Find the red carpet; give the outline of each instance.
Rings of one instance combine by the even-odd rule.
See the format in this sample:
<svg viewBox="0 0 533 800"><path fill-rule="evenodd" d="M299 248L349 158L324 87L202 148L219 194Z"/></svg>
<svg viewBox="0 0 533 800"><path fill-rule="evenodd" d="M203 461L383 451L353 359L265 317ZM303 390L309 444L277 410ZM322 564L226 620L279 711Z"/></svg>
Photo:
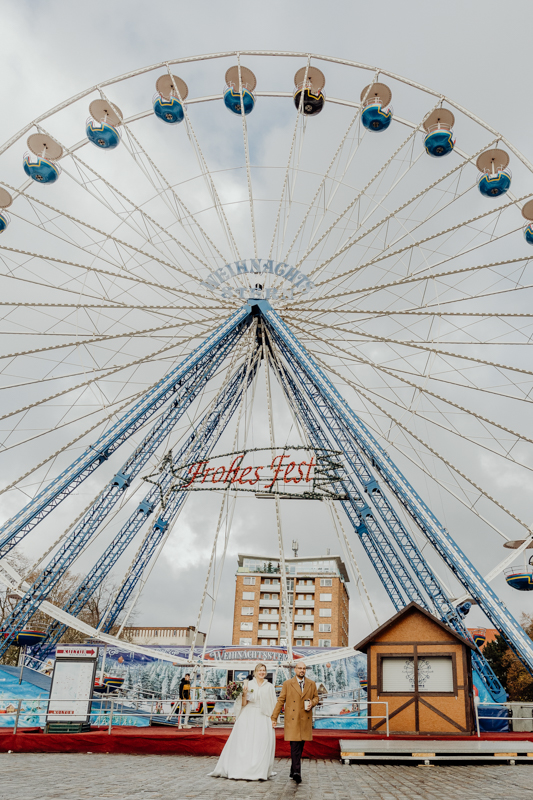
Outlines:
<svg viewBox="0 0 533 800"><path fill-rule="evenodd" d="M10 729L0 729L0 752L12 751L17 752L91 752L133 754L158 754L219 755L230 733L230 728L208 728L203 736L201 732L161 728L114 727L110 736L106 729L96 729L84 734L45 734L39 729L20 729L14 736ZM305 756L314 759L340 759L339 739L366 740L385 739L385 736L345 730L315 730L313 742L306 743ZM501 741L524 740L533 741L533 733L487 733L480 736L484 740L497 740ZM289 758L291 745L283 740L283 730L276 730L276 756ZM457 736L423 737L414 736L390 736L391 739L410 740L434 739L441 740L474 740L478 737Z"/></svg>

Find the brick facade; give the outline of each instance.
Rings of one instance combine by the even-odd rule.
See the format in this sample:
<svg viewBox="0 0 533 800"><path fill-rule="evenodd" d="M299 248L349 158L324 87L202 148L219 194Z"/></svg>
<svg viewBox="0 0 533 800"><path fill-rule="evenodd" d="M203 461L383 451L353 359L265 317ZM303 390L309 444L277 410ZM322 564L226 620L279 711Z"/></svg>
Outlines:
<svg viewBox="0 0 533 800"><path fill-rule="evenodd" d="M292 610L294 646L347 646L349 631L349 595L345 584L348 580L344 565L338 557L327 556L322 560L327 564L336 563L336 569L306 570L302 559L286 559L287 567L291 570L287 577L289 600ZM281 629L281 584L276 561L264 559L265 564L269 569L252 570L240 565L236 575L234 614L232 644L237 645L280 645L280 639L286 638ZM313 559L313 564L320 564L321 559ZM244 560L239 555L239 565Z"/></svg>

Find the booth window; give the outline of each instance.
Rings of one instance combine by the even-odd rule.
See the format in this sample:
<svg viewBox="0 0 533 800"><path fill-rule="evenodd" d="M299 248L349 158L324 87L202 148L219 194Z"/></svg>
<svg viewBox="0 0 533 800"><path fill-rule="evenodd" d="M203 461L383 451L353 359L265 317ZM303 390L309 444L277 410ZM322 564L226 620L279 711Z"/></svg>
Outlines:
<svg viewBox="0 0 533 800"><path fill-rule="evenodd" d="M415 658L402 656L398 657L381 656L381 693L388 693L409 694L414 692L425 693L454 693L454 661L452 656L424 656L417 657L417 669L415 673Z"/></svg>

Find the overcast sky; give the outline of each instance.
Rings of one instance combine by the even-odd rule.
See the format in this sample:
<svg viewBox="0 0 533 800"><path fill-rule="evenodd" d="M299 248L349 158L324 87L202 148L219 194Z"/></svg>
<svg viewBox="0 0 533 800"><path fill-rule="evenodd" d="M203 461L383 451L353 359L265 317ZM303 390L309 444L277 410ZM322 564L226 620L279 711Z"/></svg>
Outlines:
<svg viewBox="0 0 533 800"><path fill-rule="evenodd" d="M477 114L533 159L531 131L533 114L529 100L531 61L531 1L454 0L438 5L421 0L381 0L377 3L306 0L222 3L211 0L186 3L164 1L114 0L103 5L69 0L3 0L0 34L0 65L2 104L0 119L0 141L5 141L26 123L60 101L100 81L152 63L184 56L235 49L297 50L355 60L389 70L440 91ZM195 502L184 519L186 545L172 551L156 568L157 579L148 587L139 609L138 619L151 624L195 624L198 593L206 567L207 545L198 543L207 507ZM225 574L225 588L213 631L213 641L230 642L235 554L250 541L249 514L243 513L235 523L235 535ZM360 609L353 604L351 644L367 631L366 622L359 620ZM296 512L288 511L288 526L296 525ZM514 597L514 610L518 613L525 604ZM273 552L275 541L273 533L267 544ZM320 530L312 540L319 548ZM473 614L472 621L482 622L482 616Z"/></svg>

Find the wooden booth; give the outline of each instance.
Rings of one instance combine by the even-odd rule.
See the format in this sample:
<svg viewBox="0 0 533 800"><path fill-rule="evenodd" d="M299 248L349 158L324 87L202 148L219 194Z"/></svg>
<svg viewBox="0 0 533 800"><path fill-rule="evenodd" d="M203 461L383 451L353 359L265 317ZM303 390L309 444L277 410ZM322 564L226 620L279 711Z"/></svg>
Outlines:
<svg viewBox="0 0 533 800"><path fill-rule="evenodd" d="M470 734L475 732L471 654L474 645L413 601L357 645L355 649L367 654L368 701L388 701L390 731L395 733L414 734ZM368 730L381 733L386 731L385 706L373 702L369 707L369 715L376 718L368 720Z"/></svg>

